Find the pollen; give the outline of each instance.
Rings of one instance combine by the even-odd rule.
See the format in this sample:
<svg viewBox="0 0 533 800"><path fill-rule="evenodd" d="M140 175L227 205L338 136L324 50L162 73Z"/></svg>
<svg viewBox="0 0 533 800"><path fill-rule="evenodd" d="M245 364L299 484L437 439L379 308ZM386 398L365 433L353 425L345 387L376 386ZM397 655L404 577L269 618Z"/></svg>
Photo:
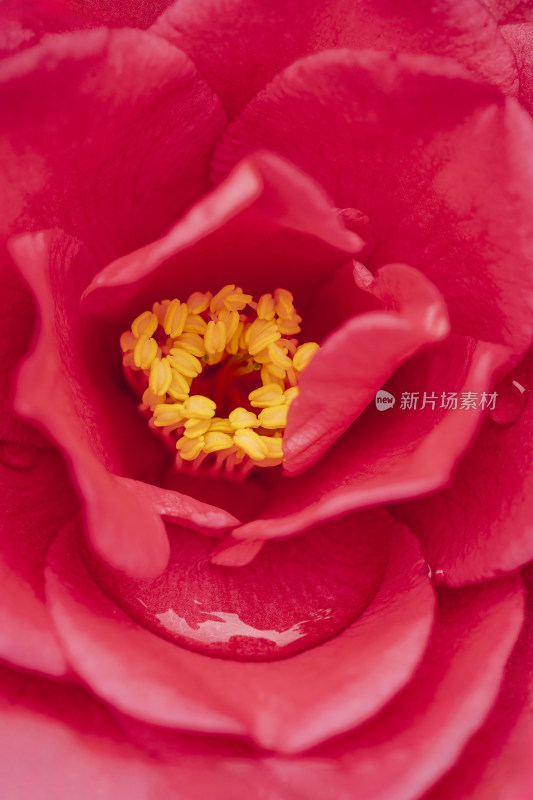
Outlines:
<svg viewBox="0 0 533 800"><path fill-rule="evenodd" d="M236 284L228 284L216 291L193 291L185 301L178 298L155 300L150 310L142 311L120 338L124 371L136 375L128 381L139 390L139 409L153 430L176 449L176 467L220 473L242 480L255 467L277 466L283 462L283 440L291 405L299 393L299 377L320 349L316 342L300 343L297 338L302 320L296 310L292 293L283 287L262 294L257 301Z"/></svg>

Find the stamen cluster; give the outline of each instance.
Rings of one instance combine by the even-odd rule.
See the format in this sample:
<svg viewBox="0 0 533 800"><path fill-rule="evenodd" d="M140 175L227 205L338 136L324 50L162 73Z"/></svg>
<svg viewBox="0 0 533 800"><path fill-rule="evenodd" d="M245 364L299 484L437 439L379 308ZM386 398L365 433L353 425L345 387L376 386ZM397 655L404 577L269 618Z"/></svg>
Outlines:
<svg viewBox="0 0 533 800"><path fill-rule="evenodd" d="M140 314L120 339L124 368L145 375L147 385L142 395L141 411L150 414L149 425L176 437L177 464L187 461L201 462L210 454L216 453L217 465L232 469L239 465L241 472L246 473L254 466L271 466L280 464L283 458L282 440L290 404L298 394L299 375L320 347L315 342L297 343L301 319L294 307L292 294L283 288L261 296L257 301L232 284L225 286L214 295L210 292L193 292L185 303L177 299L155 302L150 310ZM216 401L203 394L191 394L194 382L206 368L220 364L227 382L256 371L262 385L249 391L246 406L235 407L227 417L216 416Z"/></svg>

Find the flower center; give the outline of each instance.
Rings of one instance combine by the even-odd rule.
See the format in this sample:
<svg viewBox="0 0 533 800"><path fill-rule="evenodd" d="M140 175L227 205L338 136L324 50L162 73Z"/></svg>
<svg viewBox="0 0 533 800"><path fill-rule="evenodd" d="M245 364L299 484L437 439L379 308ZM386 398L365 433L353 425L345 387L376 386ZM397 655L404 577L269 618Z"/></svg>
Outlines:
<svg viewBox="0 0 533 800"><path fill-rule="evenodd" d="M129 382L143 398L139 408L147 418L149 425L177 450L176 465L182 470L185 462L193 462L196 470L208 457L216 472L236 473L242 480L253 467L279 466L283 459L283 436L290 404L298 394L299 376L320 347L314 342L299 343L296 336L300 331L301 318L294 307L292 294L284 289L277 289L271 294L264 294L256 301L233 284L225 286L214 295L210 292L194 292L185 303L177 299L154 302L151 311L144 311L120 337L124 366Z"/></svg>

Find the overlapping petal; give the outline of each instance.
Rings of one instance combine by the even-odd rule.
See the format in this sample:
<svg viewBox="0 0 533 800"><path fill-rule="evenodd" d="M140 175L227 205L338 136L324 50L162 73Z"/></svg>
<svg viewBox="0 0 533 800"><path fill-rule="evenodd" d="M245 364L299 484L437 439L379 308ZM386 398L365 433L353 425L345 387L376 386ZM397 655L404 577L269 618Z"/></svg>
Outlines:
<svg viewBox="0 0 533 800"><path fill-rule="evenodd" d="M475 73L511 92L516 91L517 77L512 55L500 35L494 17L476 0L459 0L424 4L402 0L334 0L326 5L317 0L179 0L155 22L153 30L188 53L201 72L223 100L232 117L282 69L303 56L332 48L376 49L394 53L426 53L451 57Z"/></svg>
<svg viewBox="0 0 533 800"><path fill-rule="evenodd" d="M206 189L209 155L225 123L219 102L199 76L187 56L152 35L138 30L100 30L49 37L39 45L3 61L0 67L0 112L3 120L0 155L5 166L1 183L1 233L59 226L80 238L98 257L109 259L157 236Z"/></svg>
<svg viewBox="0 0 533 800"><path fill-rule="evenodd" d="M455 63L435 58L407 55L392 58L388 53L344 51L324 52L297 62L276 77L227 129L213 160L213 176L219 181L240 159L259 148L266 148L288 158L322 184L339 208L357 208L369 217L377 242L366 263L372 270L386 263L406 263L423 271L444 295L454 332L509 345L521 355L528 347L532 336L533 264L533 128L529 118L514 101L505 100L494 87L471 80Z"/></svg>
<svg viewBox="0 0 533 800"><path fill-rule="evenodd" d="M533 371L533 354L531 351L515 370L494 388L498 397L476 441L459 465L450 486L434 496L412 501L396 508L395 512L421 540L427 559L439 581L452 585L484 580L519 568L533 558L532 502L533 490L531 483L533 408L530 396Z"/></svg>

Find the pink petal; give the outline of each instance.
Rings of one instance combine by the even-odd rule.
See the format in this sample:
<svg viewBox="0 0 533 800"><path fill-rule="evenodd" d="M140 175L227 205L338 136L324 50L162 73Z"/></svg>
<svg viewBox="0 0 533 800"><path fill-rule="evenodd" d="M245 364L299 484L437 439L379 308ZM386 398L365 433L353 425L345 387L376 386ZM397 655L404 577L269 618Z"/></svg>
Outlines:
<svg viewBox="0 0 533 800"><path fill-rule="evenodd" d="M487 419L476 442L460 464L450 486L434 496L412 501L396 508L394 513L411 528L421 541L427 559L438 582L456 585L487 579L518 568L533 558L533 475L531 469L533 454L533 404L531 400L531 383L533 375L533 350L514 371L494 389L498 392L494 413L496 420ZM504 404L508 415L515 410L507 425L503 416Z"/></svg>
<svg viewBox="0 0 533 800"><path fill-rule="evenodd" d="M292 405L284 438L285 472L293 475L303 471L316 462L331 445L363 411L379 389L402 362L423 346L444 338L450 330L445 305L439 293L420 273L404 265L387 265L377 271L375 282L366 289L374 297L384 302L385 310L354 316L326 339L300 379L300 394Z"/></svg>
<svg viewBox="0 0 533 800"><path fill-rule="evenodd" d="M468 745L452 771L426 796L425 800L475 800L514 800L530 797L533 785L533 769L531 763L531 745L533 741L533 721L531 713L531 703L533 696L533 684L531 674L533 655L532 617L533 593L532 570L528 567L524 575L529 592L528 613L520 638L509 661L496 704L484 725Z"/></svg>
<svg viewBox="0 0 533 800"><path fill-rule="evenodd" d="M390 52L426 53L452 57L474 72L511 92L516 83L516 73L510 52L499 35L495 21L482 4L469 0L406 4L397 0L331 0L326 5L318 0L238 0L179 0L154 25L153 30L187 52L233 116L278 72L302 56L334 48L366 49L373 48Z"/></svg>
<svg viewBox="0 0 533 800"><path fill-rule="evenodd" d="M0 194L2 230L7 232L59 226L83 240L99 258L110 259L160 235L170 223L206 189L208 158L225 121L219 104L184 54L152 35L138 30L98 31L58 35L3 62L0 68L0 105L4 136L0 150L0 158L5 165Z"/></svg>
<svg viewBox="0 0 533 800"><path fill-rule="evenodd" d="M432 619L432 592L416 546L405 530L390 527L391 541L390 565L379 593L362 616L337 637L288 659L262 663L240 662L206 656L172 645L133 623L93 582L75 551L73 530L67 531L49 559L48 592L53 614L73 666L99 695L118 708L143 720L195 730L246 734L262 745L288 751L300 750L347 729L372 715L408 680L423 651ZM376 517L366 515L367 525L379 541L391 523L381 512ZM277 559L283 557L278 545L270 554L270 571L275 580ZM375 571L379 563L367 558L367 570ZM296 573L292 588L300 586L300 576ZM221 571L221 583L232 575ZM69 590L75 573L75 592ZM337 562L337 572L348 569ZM265 550L260 558L266 567Z"/></svg>
<svg viewBox="0 0 533 800"><path fill-rule="evenodd" d="M531 68L533 27L533 9L529 9L529 22L521 24L508 24L501 27L502 36L506 40L512 51L516 60L519 79L519 86L518 99L527 111L531 114L533 113L533 76Z"/></svg>
<svg viewBox="0 0 533 800"><path fill-rule="evenodd" d="M138 497L134 487L122 482L106 468L106 440L102 441L103 431L98 423L99 405L91 402L90 395L81 395L74 377L88 365L76 361L76 349L69 349L69 318L65 311L69 298L68 291L52 297L51 275L61 273L62 267L66 275L84 267L83 251L67 237L45 232L20 237L12 242L12 252L22 273L31 285L40 311L40 331L33 350L24 362L19 373L15 405L18 412L43 426L67 455L76 482L84 501L88 535L95 548L115 566L140 576L153 576L163 570L168 560L169 546L164 526L158 511Z"/></svg>
<svg viewBox="0 0 533 800"><path fill-rule="evenodd" d="M374 269L386 263L408 263L422 271L440 290L448 306L454 332L509 345L520 354L528 348L533 330L533 130L530 119L512 100L505 101L494 87L474 82L452 63L435 58L405 55L393 59L384 53L337 51L311 56L292 65L255 98L227 130L213 160L214 177L219 181L242 157L264 147L288 158L320 182L339 208L357 208L369 217L377 243L367 265Z"/></svg>
<svg viewBox="0 0 533 800"><path fill-rule="evenodd" d="M109 712L80 687L58 684L11 671L1 666L0 720L0 746L2 753L2 790L5 797L37 800L95 800L114 800L118 797L145 800L149 797L170 796L164 765L160 764L155 768L152 759L130 743Z"/></svg>
<svg viewBox="0 0 533 800"><path fill-rule="evenodd" d="M278 767L288 787L297 787L301 795L313 800L323 800L325 784L332 797L348 797L356 785L358 800L405 800L418 797L455 763L469 739L486 720L500 688L507 660L519 634L523 616L523 595L520 579L513 578L445 593L440 596L439 614L426 656L406 689L395 698L382 713L356 731L312 751L309 758L295 759Z"/></svg>
<svg viewBox="0 0 533 800"><path fill-rule="evenodd" d="M487 392L493 373L506 357L506 352L499 347L453 337L408 361L384 387L397 398L394 408L381 413L373 403L310 471L278 484L269 504L256 519L232 531L236 538L267 539L293 535L320 522L360 508L421 496L447 484L456 463L478 429L481 411L473 409L442 410L438 407L443 392ZM417 410L401 410L400 398L403 391L418 393L420 402ZM423 392L437 397L434 409L429 402L422 410Z"/></svg>
<svg viewBox="0 0 533 800"><path fill-rule="evenodd" d="M2 602L0 606L0 654L2 658L22 667L58 676L67 672L67 666L44 600L44 582L42 570L48 548L65 522L77 513L77 503L64 466L58 454L52 450L39 450L32 446L6 442L0 445L0 493L2 497L2 516L0 522L0 580L2 587Z"/></svg>
<svg viewBox="0 0 533 800"><path fill-rule="evenodd" d="M326 276L332 267L340 265L362 248L363 243L360 237L346 229L319 186L290 164L268 153L257 153L241 163L222 184L201 200L162 238L117 260L98 273L84 293L82 310L115 316L119 313L126 319L145 309L147 304L168 296L184 297L200 288L215 290L229 282L238 284L254 295L270 291L280 285L299 295L311 292L313 287Z"/></svg>
<svg viewBox="0 0 533 800"><path fill-rule="evenodd" d="M31 4L18 0L3 0L0 10L0 52L8 55L30 46L35 46L44 35L73 30L78 30L104 26L113 27L131 27L148 28L161 13L171 4L172 0L151 0L150 5L141 0L121 0L117 3L106 0L32 0Z"/></svg>

